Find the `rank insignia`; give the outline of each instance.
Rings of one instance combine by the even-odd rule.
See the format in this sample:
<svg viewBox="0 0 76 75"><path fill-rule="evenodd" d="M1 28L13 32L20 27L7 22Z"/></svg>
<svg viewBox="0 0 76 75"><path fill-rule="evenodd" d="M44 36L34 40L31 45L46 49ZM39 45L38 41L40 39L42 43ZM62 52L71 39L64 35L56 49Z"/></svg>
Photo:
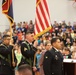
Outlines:
<svg viewBox="0 0 76 75"><path fill-rule="evenodd" d="M24 51L28 50L26 49L28 48L24 48Z"/></svg>
<svg viewBox="0 0 76 75"><path fill-rule="evenodd" d="M55 54L55 59L58 60L58 56L56 55Z"/></svg>

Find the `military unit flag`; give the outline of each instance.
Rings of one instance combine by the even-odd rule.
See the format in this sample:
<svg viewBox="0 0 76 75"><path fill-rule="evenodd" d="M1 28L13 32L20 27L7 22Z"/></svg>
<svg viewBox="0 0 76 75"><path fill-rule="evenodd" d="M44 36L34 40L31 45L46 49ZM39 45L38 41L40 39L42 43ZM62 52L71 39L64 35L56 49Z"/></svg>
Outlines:
<svg viewBox="0 0 76 75"><path fill-rule="evenodd" d="M13 11L12 0L3 0L2 3L2 12L6 15L10 22L10 24L13 24L14 20L13 15Z"/></svg>

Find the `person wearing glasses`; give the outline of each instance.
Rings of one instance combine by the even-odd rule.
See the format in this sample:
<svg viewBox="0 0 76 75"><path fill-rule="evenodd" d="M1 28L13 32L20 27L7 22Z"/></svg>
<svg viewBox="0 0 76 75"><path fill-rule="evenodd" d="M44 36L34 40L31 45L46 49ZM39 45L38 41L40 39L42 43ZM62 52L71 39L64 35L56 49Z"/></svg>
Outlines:
<svg viewBox="0 0 76 75"><path fill-rule="evenodd" d="M14 75L14 67L16 66L15 62L16 62L15 54L14 56L13 50L14 46L12 41L11 43L11 39L9 34L8 36L7 34L3 36L2 43L0 45L0 75Z"/></svg>

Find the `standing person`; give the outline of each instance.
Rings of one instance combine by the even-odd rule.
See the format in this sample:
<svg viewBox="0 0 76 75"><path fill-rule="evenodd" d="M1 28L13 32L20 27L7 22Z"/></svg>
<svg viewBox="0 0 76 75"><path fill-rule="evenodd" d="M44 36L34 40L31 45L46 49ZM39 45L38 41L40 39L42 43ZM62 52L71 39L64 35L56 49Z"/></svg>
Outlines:
<svg viewBox="0 0 76 75"><path fill-rule="evenodd" d="M40 75L40 68L39 61L41 56L41 52L42 50L40 46L37 46L37 51L34 57L34 66L35 70L34 68L35 75Z"/></svg>
<svg viewBox="0 0 76 75"><path fill-rule="evenodd" d="M62 67L63 57L59 50L60 48L61 50L61 43L59 38L52 38L51 42L52 48L52 49L46 52L44 56L43 66L44 74L47 75L62 75L62 70L63 68Z"/></svg>
<svg viewBox="0 0 76 75"><path fill-rule="evenodd" d="M32 68L28 65L27 64L19 66L18 70L18 74L21 75L32 75Z"/></svg>
<svg viewBox="0 0 76 75"><path fill-rule="evenodd" d="M40 75L44 75L43 66L44 55L46 51L50 50L52 47L51 42L50 41L46 41L45 44L45 50L42 51L41 56L39 61L40 69Z"/></svg>
<svg viewBox="0 0 76 75"><path fill-rule="evenodd" d="M18 66L21 61L22 57L20 45L16 44L15 45L15 49L14 47L15 52L16 60L17 58L17 63L15 69L15 74L19 73L17 72Z"/></svg>
<svg viewBox="0 0 76 75"><path fill-rule="evenodd" d="M3 41L2 44L0 45L0 75L14 75L14 67L15 67L15 63L14 62L16 60L14 54L12 55L12 50L13 50L13 47L14 45L12 43L10 44L10 36L6 34L6 35L3 36ZM13 61L13 60L15 60ZM13 56L13 57L12 56ZM13 59L12 58L13 58Z"/></svg>
<svg viewBox="0 0 76 75"><path fill-rule="evenodd" d="M33 67L34 55L36 53L37 49L36 48L37 44L35 42L34 44L32 43L34 40L34 32L33 31L29 31L29 29L26 33L25 37L25 41L21 44L21 50L23 58L21 61L20 65L24 64L28 64Z"/></svg>
<svg viewBox="0 0 76 75"><path fill-rule="evenodd" d="M17 61L17 65L15 66L18 66L21 61L22 57L20 45L16 44L15 45L15 54Z"/></svg>

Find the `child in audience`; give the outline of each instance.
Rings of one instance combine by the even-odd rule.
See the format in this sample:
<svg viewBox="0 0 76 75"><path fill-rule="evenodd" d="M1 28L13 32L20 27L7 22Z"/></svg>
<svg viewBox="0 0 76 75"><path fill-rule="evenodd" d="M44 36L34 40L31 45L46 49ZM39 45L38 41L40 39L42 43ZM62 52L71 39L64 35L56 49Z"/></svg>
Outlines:
<svg viewBox="0 0 76 75"><path fill-rule="evenodd" d="M72 54L72 59L76 59L76 51L73 51Z"/></svg>

